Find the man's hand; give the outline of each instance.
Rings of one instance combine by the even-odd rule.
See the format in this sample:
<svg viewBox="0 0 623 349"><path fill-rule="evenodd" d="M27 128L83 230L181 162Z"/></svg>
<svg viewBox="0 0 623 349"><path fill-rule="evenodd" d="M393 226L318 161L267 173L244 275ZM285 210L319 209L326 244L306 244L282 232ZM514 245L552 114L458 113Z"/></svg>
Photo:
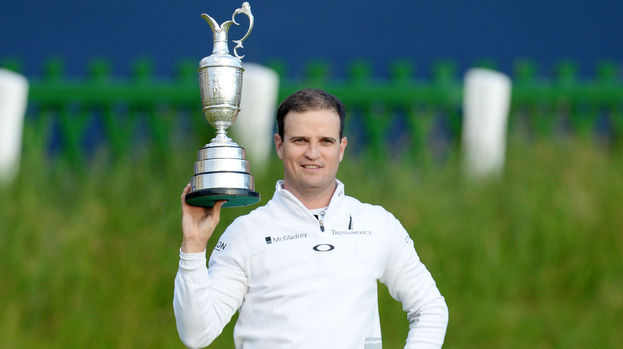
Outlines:
<svg viewBox="0 0 623 349"><path fill-rule="evenodd" d="M208 241L216 227L220 219L220 212L222 205L226 202L225 200L217 201L212 208L199 207L188 205L185 200L185 196L190 192L191 188L189 183L184 189L181 196L182 216L182 221L183 239L181 248L182 252L189 253L201 252L205 250Z"/></svg>

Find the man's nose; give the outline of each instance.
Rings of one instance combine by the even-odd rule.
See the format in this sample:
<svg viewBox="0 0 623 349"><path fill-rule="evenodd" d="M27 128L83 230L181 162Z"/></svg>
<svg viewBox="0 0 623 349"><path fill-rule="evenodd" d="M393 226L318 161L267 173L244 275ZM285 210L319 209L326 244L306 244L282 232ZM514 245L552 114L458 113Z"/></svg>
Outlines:
<svg viewBox="0 0 623 349"><path fill-rule="evenodd" d="M319 152L318 145L313 142L310 142L308 145L304 154L306 158L313 160L318 158L320 153Z"/></svg>

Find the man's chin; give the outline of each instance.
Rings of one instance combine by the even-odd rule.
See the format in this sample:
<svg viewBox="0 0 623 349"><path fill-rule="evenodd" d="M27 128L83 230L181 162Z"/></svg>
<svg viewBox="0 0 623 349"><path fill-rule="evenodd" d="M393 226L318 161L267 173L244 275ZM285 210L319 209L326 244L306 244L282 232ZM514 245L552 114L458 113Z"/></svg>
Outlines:
<svg viewBox="0 0 623 349"><path fill-rule="evenodd" d="M322 191L329 188L334 181L325 181L318 179L320 180L312 180L304 182L302 187L303 187L308 191Z"/></svg>

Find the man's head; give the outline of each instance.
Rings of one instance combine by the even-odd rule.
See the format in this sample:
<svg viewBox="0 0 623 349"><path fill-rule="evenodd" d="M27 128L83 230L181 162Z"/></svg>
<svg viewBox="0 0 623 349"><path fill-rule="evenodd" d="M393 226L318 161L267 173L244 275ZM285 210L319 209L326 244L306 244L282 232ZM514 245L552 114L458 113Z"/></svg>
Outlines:
<svg viewBox="0 0 623 349"><path fill-rule="evenodd" d="M278 155L284 164L284 188L290 191L306 205L317 206L321 207L327 204L336 187L335 177L344 153L347 143L346 137L342 137L344 113L344 107L338 99L321 90L302 90L285 99L279 109L278 115L279 133L275 135L275 143Z"/></svg>
<svg viewBox="0 0 623 349"><path fill-rule="evenodd" d="M339 116L340 122L339 138L341 139L343 135L345 112L345 107L339 99L323 90L317 89L304 89L296 92L287 97L280 105L277 112L277 123L279 135L283 140L286 115L291 111L300 112L325 110L334 112Z"/></svg>

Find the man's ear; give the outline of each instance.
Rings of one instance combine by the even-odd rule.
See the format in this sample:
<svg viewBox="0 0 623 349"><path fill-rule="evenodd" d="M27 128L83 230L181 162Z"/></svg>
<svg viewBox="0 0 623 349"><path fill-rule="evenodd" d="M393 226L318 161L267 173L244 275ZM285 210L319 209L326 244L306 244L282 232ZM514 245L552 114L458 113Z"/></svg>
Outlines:
<svg viewBox="0 0 623 349"><path fill-rule="evenodd" d="M275 134L274 137L275 146L277 154L280 159L282 159L283 143L283 142L279 134Z"/></svg>
<svg viewBox="0 0 623 349"><path fill-rule="evenodd" d="M345 149L347 145L347 137L342 137L342 138L340 142L340 148L339 152L340 162L342 161L344 154Z"/></svg>

